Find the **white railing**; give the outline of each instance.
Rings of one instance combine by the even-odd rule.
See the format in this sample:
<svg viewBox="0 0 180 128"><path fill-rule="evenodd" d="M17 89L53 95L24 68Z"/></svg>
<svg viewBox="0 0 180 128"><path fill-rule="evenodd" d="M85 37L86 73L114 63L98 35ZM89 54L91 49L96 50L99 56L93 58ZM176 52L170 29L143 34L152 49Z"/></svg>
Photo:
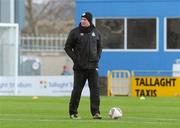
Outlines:
<svg viewBox="0 0 180 128"><path fill-rule="evenodd" d="M65 43L67 38L67 34L61 34L59 35L40 35L36 36L30 35L21 35L20 47L21 51L32 51L39 52L44 51L42 52L51 51L56 52L56 51L58 52L63 51Z"/></svg>

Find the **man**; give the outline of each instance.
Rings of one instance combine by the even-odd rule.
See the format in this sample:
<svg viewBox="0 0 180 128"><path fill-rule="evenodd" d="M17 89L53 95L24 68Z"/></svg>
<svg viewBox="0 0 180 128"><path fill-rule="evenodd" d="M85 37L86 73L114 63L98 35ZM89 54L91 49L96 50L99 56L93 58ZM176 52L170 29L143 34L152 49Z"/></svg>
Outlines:
<svg viewBox="0 0 180 128"><path fill-rule="evenodd" d="M94 119L99 119L103 118L101 117L99 108L100 104L100 100L98 82L98 64L101 54L102 50L101 45L101 39L100 34L92 23L92 19L93 17L91 13L90 12L86 12L81 15L81 20L79 26L73 29L70 33L66 42L65 46L65 50L69 57L73 60L74 64L73 68L74 72L74 84L69 105L69 114L71 119L78 119L78 108L82 91L85 84L86 80L88 80L88 84L90 91L90 105L91 113Z"/></svg>

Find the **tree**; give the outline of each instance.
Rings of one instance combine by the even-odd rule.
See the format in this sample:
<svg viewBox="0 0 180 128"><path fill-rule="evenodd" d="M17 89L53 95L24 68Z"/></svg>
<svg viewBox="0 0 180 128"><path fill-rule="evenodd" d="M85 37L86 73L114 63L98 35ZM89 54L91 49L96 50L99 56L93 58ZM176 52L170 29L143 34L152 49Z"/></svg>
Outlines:
<svg viewBox="0 0 180 128"><path fill-rule="evenodd" d="M74 26L74 12L75 4L74 0L48 0L41 2L43 3L38 3L34 2L37 0L27 0L25 4L26 8L26 23L25 27L22 32L28 34L35 34L33 35L42 34L47 34L51 33L52 34L57 33L55 34L64 33L68 33L66 32Z"/></svg>

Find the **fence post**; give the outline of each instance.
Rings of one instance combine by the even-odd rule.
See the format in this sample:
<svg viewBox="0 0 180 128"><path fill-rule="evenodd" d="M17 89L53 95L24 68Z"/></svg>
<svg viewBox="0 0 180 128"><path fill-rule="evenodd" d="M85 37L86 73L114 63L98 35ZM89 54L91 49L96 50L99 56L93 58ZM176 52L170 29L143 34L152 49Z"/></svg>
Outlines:
<svg viewBox="0 0 180 128"><path fill-rule="evenodd" d="M112 81L110 80L112 80L111 76L112 78L112 75L110 71L108 69L107 76L107 96L111 96L111 85Z"/></svg>

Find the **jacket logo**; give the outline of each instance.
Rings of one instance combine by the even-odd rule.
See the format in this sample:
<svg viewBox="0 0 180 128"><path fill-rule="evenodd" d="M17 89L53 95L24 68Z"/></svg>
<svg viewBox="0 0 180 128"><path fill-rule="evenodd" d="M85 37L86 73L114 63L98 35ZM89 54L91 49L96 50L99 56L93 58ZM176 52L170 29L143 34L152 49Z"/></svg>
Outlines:
<svg viewBox="0 0 180 128"><path fill-rule="evenodd" d="M96 36L94 32L92 32L92 36L95 37Z"/></svg>
<svg viewBox="0 0 180 128"><path fill-rule="evenodd" d="M84 33L80 33L80 36L84 36Z"/></svg>

